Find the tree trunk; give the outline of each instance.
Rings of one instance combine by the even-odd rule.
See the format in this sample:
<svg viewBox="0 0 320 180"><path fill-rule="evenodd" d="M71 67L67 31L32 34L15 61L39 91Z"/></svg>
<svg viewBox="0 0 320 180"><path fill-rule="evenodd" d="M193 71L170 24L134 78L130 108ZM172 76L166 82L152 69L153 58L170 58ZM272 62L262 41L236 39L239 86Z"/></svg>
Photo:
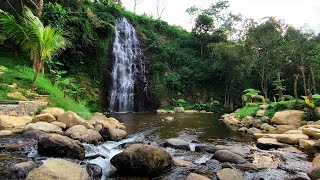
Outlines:
<svg viewBox="0 0 320 180"><path fill-rule="evenodd" d="M306 83L305 70L305 65L302 65L301 68L300 68L303 80L303 85L305 94L307 97L307 87Z"/></svg>
<svg viewBox="0 0 320 180"><path fill-rule="evenodd" d="M296 100L298 100L298 88L297 90L298 84L299 74L295 74L294 77L295 75L294 88L294 95Z"/></svg>
<svg viewBox="0 0 320 180"><path fill-rule="evenodd" d="M40 60L37 60L38 63L37 64L36 72L33 80L33 83L35 86L39 73L40 72L42 63L41 64Z"/></svg>
<svg viewBox="0 0 320 180"><path fill-rule="evenodd" d="M316 82L314 72L314 68L312 67L310 67L310 71L312 80L312 86L311 91L315 92L313 93L315 94L317 92L316 87Z"/></svg>
<svg viewBox="0 0 320 180"><path fill-rule="evenodd" d="M42 61L42 66L41 71L44 76L45 70L44 61Z"/></svg>
<svg viewBox="0 0 320 180"><path fill-rule="evenodd" d="M278 93L279 95L279 99L281 99L283 95L283 92L280 88ZM278 72L278 81L281 82L280 72L279 74ZM278 85L282 86L282 82L281 84ZM282 88L282 87L281 86L281 88Z"/></svg>
<svg viewBox="0 0 320 180"><path fill-rule="evenodd" d="M42 13L43 5L43 0L37 0L36 6L37 6L35 10L35 15L38 17L40 17Z"/></svg>

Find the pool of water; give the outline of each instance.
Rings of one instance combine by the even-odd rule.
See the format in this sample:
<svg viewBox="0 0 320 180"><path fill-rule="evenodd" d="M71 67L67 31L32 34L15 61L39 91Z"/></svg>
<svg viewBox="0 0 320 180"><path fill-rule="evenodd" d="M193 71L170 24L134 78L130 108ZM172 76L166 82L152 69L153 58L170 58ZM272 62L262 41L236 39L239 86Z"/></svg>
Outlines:
<svg viewBox="0 0 320 180"><path fill-rule="evenodd" d="M143 113L126 113L124 114L112 114L107 116L116 118L126 126L126 130L128 134L132 134L144 132L148 132L149 137L145 137L150 140L160 140L177 137L189 141L195 140L199 141L208 142L224 141L227 139L242 142L248 142L252 140L251 136L245 135L240 135L236 133L226 126L223 122L219 121L221 114L187 114L183 113L177 114L165 114ZM164 120L167 116L171 116L175 118L175 120L171 122L168 122Z"/></svg>

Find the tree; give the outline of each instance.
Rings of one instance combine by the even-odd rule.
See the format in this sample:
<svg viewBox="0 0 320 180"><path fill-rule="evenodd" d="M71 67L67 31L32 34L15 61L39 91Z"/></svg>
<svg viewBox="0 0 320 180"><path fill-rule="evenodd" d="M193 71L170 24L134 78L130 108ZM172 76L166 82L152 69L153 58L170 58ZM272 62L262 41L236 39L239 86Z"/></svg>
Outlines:
<svg viewBox="0 0 320 180"><path fill-rule="evenodd" d="M161 19L162 16L165 9L166 9L167 5L167 4L166 0L155 0L156 2L156 10L158 18L159 19Z"/></svg>
<svg viewBox="0 0 320 180"><path fill-rule="evenodd" d="M268 18L266 21L256 26L251 27L248 31L245 41L246 53L248 54L244 57L248 71L249 72L257 72L260 77L260 83L261 89L264 94L265 98L267 98L268 92L268 88L270 79L276 75L284 64L282 55L283 35L282 37L283 29L283 25L281 21L278 21L273 18Z"/></svg>
<svg viewBox="0 0 320 180"><path fill-rule="evenodd" d="M240 59L241 55L240 55L242 47L239 45L235 43L227 42L222 42L218 43L213 43L208 45L211 50L211 55L214 60L220 62L220 67L224 73L222 74L224 75L225 89L224 107L226 108L230 108L230 110L234 110L234 103L235 95L238 85L237 83L239 79L241 71L240 69L241 61L240 63L241 57Z"/></svg>
<svg viewBox="0 0 320 180"><path fill-rule="evenodd" d="M12 40L23 49L30 54L31 58L35 63L36 71L33 82L35 84L37 80L39 72L41 71L43 64L46 60L50 60L59 50L66 48L68 40L62 36L63 33L49 26L45 27L39 19L39 18L35 16L29 8L25 7L24 11L24 15L21 19L21 24L18 24L14 17L0 10L0 24L5 34L8 38Z"/></svg>
<svg viewBox="0 0 320 180"><path fill-rule="evenodd" d="M142 2L144 1L142 0L134 0L134 13L136 13L136 9L137 5L141 3Z"/></svg>

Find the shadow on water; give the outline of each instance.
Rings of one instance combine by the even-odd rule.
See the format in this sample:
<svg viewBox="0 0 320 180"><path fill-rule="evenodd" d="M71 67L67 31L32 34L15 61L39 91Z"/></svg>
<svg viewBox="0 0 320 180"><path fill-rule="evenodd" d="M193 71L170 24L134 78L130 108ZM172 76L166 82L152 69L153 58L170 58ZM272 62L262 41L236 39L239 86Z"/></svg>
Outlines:
<svg viewBox="0 0 320 180"><path fill-rule="evenodd" d="M207 142L213 142L225 139L229 139L242 142L248 142L252 140L250 136L240 135L234 132L226 126L223 122L219 121L221 114L187 114L183 113L179 114L166 114L144 113L127 113L123 114L119 113L120 114L112 114L108 116L114 117L120 121L125 124L127 132L130 134L134 134L139 132L150 131L150 135L161 139L165 139L178 137L190 141L195 140ZM167 122L163 120L165 118L169 116L175 117L175 121Z"/></svg>

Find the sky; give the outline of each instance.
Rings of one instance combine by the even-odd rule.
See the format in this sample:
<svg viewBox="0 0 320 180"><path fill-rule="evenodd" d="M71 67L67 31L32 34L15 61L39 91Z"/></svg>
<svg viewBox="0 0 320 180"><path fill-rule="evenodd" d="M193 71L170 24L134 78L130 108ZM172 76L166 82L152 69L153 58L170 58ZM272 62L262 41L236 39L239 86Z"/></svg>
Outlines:
<svg viewBox="0 0 320 180"><path fill-rule="evenodd" d="M297 28L311 29L317 33L320 33L320 0L229 0L230 10L235 14L242 14L244 18L252 18L256 20L260 19L267 16L272 16L278 19L284 19L286 23L292 25ZM163 13L162 19L166 21L170 24L179 25L183 27L189 31L192 27L192 22L189 15L184 11L193 5L204 8L208 7L212 3L217 2L217 0L165 0L167 5ZM141 14L145 13L157 17L156 12L155 0L142 0L142 2L137 5L137 13ZM123 4L128 11L133 11L134 7L134 0L122 0Z"/></svg>

